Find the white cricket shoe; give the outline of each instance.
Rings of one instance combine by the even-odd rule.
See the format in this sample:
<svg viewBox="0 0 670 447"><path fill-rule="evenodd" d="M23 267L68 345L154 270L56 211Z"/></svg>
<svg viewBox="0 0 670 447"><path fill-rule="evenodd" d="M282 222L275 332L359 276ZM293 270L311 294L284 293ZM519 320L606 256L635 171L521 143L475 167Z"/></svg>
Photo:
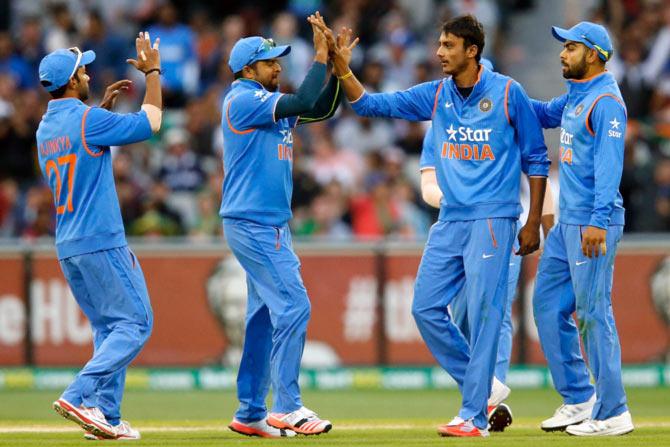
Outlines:
<svg viewBox="0 0 670 447"><path fill-rule="evenodd" d="M474 425L473 419L465 420L457 416L452 421L445 425L439 426L437 430L439 435L445 437L488 437L489 433L488 429L480 429Z"/></svg>
<svg viewBox="0 0 670 447"><path fill-rule="evenodd" d="M564 431L568 426L578 424L590 418L596 401L596 396L595 393L588 401L578 404L564 404L559 407L551 418L542 421L541 425L541 429L548 432L553 431Z"/></svg>
<svg viewBox="0 0 670 447"><path fill-rule="evenodd" d="M276 428L290 430L302 435L318 435L322 433L326 433L332 429L332 423L328 420L320 419L315 412L303 406L299 409L293 412L285 414L279 413L270 413L268 416L268 424Z"/></svg>
<svg viewBox="0 0 670 447"><path fill-rule="evenodd" d="M263 419L258 421L244 423L234 419L228 426L232 431L248 436L254 436L266 438L294 437L296 434L294 431L290 430L276 428L268 424L267 419Z"/></svg>
<svg viewBox="0 0 670 447"><path fill-rule="evenodd" d="M139 431L131 427L128 422L123 420L117 425L113 427L117 431L117 436L113 440L125 441L136 440L142 439ZM111 440L113 439L97 436L91 433L85 433L84 438L88 440Z"/></svg>
<svg viewBox="0 0 670 447"><path fill-rule="evenodd" d="M566 428L566 432L571 435L578 436L610 436L623 435L634 431L634 426L630 412L626 411L620 415L603 420L594 420L590 419L575 425L571 425Z"/></svg>
<svg viewBox="0 0 670 447"><path fill-rule="evenodd" d="M488 428L490 431L497 432L501 432L505 430L505 428L511 425L513 420L511 408L506 404L502 402L510 396L511 389L495 377L493 379L491 394L487 402Z"/></svg>
<svg viewBox="0 0 670 447"><path fill-rule="evenodd" d="M87 432L99 437L107 439L115 439L117 435L115 428L107 421L103 413L97 408L86 408L82 406L76 407L62 397L53 403L54 410L64 417L74 422L82 427Z"/></svg>
<svg viewBox="0 0 670 447"><path fill-rule="evenodd" d="M487 407L493 407L497 406L507 399L511 393L511 389L495 377L493 379L491 393L487 403Z"/></svg>

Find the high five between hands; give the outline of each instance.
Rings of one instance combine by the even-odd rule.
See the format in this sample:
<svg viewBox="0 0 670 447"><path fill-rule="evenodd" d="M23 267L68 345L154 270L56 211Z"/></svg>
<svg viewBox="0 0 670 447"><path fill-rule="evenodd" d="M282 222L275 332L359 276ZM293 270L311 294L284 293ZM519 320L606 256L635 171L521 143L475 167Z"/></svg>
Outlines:
<svg viewBox="0 0 670 447"><path fill-rule="evenodd" d="M314 34L314 43L316 55L326 47L328 57L333 65L333 73L339 78L345 78L350 71L349 66L353 49L359 44L359 38L356 38L352 41L353 32L351 28L343 27L336 38L332 31L326 24L322 15L318 12L309 16L307 20L312 26ZM317 48L317 38L319 45ZM317 60L317 55L314 59Z"/></svg>

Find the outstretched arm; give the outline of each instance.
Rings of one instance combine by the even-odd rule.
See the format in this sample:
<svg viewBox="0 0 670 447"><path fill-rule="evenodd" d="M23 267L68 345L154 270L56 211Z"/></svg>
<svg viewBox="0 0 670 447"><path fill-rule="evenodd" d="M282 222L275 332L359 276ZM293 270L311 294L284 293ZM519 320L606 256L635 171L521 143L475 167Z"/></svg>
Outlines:
<svg viewBox="0 0 670 447"><path fill-rule="evenodd" d="M549 101L541 101L530 98L530 102L543 128L554 128L560 126L562 117L563 110L567 102L568 95L564 94Z"/></svg>
<svg viewBox="0 0 670 447"><path fill-rule="evenodd" d="M298 121L297 125L312 123L325 120L331 118L335 113L343 97L343 90L337 77L333 75L327 84L321 91L320 95L311 111L301 114Z"/></svg>
<svg viewBox="0 0 670 447"><path fill-rule="evenodd" d="M274 114L275 119L299 116L303 114L309 113L314 109L320 98L320 94L326 75L326 66L328 55L328 48L327 37L321 29L312 24L313 34L313 40L315 53L314 62L300 86L295 94L287 94L280 97L277 102Z"/></svg>

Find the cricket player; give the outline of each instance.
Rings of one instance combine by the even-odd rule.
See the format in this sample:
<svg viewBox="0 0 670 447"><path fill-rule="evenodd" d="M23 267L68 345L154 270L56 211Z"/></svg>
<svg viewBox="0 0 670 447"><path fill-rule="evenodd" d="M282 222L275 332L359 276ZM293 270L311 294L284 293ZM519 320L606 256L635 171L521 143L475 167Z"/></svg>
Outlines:
<svg viewBox="0 0 670 447"><path fill-rule="evenodd" d="M552 417L542 422L541 427L544 431L565 430L571 435L584 436L620 435L634 430L622 381L620 345L613 315L611 295L615 254L623 232L624 210L619 185L622 176L626 122L626 108L615 79L604 69L614 50L606 28L590 22L582 22L569 29L553 27L553 36L564 44L560 55L563 77L567 79L568 93L547 103L535 102L534 107L544 127L560 127L560 175L559 222L549 234L538 268L533 307L541 344L551 372L554 384L564 401ZM580 333L595 381L595 390L590 381L589 370L581 354L579 338ZM571 316L576 311L579 330Z"/></svg>
<svg viewBox="0 0 670 447"><path fill-rule="evenodd" d="M510 364L511 357L513 333L512 320L512 306L516 296L517 285L521 268L521 256L514 253L519 250L518 243L515 242L513 251L510 255L507 288L507 303L501 328L494 376L492 386L492 390L487 403L487 411L490 431L503 431L508 426L512 424L513 416L511 409L504 401L509 397L511 390L506 384L506 379ZM420 161L421 179L421 191L423 200L432 207L439 208L443 195L438 183L436 173L436 156L439 156L440 148L432 146L433 142L432 127L431 125L425 135ZM466 339L470 338L467 314L467 301L463 288L456 298L450 303L450 308L452 319ZM541 221L542 231L546 240L548 232L554 226L554 203L549 178L547 178ZM483 57L480 63L488 68L486 61ZM517 229L521 227L519 222Z"/></svg>
<svg viewBox="0 0 670 447"><path fill-rule="evenodd" d="M57 50L45 56L39 64L39 80L53 98L49 103L36 134L39 163L42 172L53 194L57 217L56 232L56 250L61 268L77 302L92 325L95 347L93 356L53 405L58 413L80 425L87 433L87 438L128 440L140 438L140 433L119 417L127 368L145 344L152 330L153 316L145 281L138 260L127 245L113 175L109 146L129 144L145 140L161 128L160 57L157 40L152 47L148 34L141 33L136 40L137 59L127 61L146 76L146 91L141 111L129 114L117 114L110 111L119 93L128 87L131 81L125 80L110 85L99 108L85 105L89 92L89 78L84 67L95 59L95 53L74 48Z"/></svg>
<svg viewBox="0 0 670 447"><path fill-rule="evenodd" d="M220 214L223 219L224 236L231 250L246 272L248 293L245 337L237 381L237 392L240 405L229 428L244 435L267 437L293 436L297 433L310 435L328 432L332 427L331 421L321 419L302 404L298 382L300 365L310 313L310 304L300 273L300 263L292 248L292 241L288 222L291 216L293 145L292 129L297 125L327 119L334 114L342 95L338 79L332 75L324 87L329 47L323 32L314 29L314 61L296 94L283 94L278 91L278 81L281 70L278 58L290 53L290 46L276 46L272 40L256 36L241 39L233 46L228 64L236 79L223 101L224 169L223 196ZM265 400L271 384L273 392L273 411L268 414ZM339 55L348 62L353 45Z"/></svg>
<svg viewBox="0 0 670 447"><path fill-rule="evenodd" d="M415 121L433 120L433 147L439 148L436 176L444 198L441 202L439 220L431 229L418 272L412 311L422 336L439 364L456 380L463 395L462 405L458 416L437 430L443 436L488 436L487 402L491 389L499 337L490 336L499 333L507 303L507 285L510 259L520 210L519 195L520 175L522 170L530 176L531 202L528 221L519 233L519 254L526 255L538 249L540 240L539 231L542 205L549 163L540 125L522 87L510 78L488 70L479 63L484 43L483 27L473 16L460 16L443 25L437 55L448 78L421 84L401 92L368 94L341 58L333 57L334 69L355 112L360 115L400 118ZM446 307L464 287L471 338L467 340L452 320ZM321 16L312 16L309 20L325 27Z"/></svg>

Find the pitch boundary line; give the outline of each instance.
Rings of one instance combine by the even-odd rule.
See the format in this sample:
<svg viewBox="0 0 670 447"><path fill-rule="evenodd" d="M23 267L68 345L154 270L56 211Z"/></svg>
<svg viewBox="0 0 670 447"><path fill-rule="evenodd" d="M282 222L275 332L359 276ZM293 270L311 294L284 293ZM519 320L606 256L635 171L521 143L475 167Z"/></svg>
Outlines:
<svg viewBox="0 0 670 447"><path fill-rule="evenodd" d="M335 424L334 431L359 431L404 430L434 430L437 425L419 424L344 424L341 425ZM27 433L70 433L83 432L80 428L73 426L29 425L23 425L11 426L7 425L5 426L0 426L0 434ZM193 426L136 426L142 433L174 432L200 432L213 431L228 432L227 426L223 425ZM657 422L643 422L634 424L636 428L670 428L670 421L661 421ZM515 429L537 429L539 435L542 433L537 424L514 424L511 428L511 432Z"/></svg>

